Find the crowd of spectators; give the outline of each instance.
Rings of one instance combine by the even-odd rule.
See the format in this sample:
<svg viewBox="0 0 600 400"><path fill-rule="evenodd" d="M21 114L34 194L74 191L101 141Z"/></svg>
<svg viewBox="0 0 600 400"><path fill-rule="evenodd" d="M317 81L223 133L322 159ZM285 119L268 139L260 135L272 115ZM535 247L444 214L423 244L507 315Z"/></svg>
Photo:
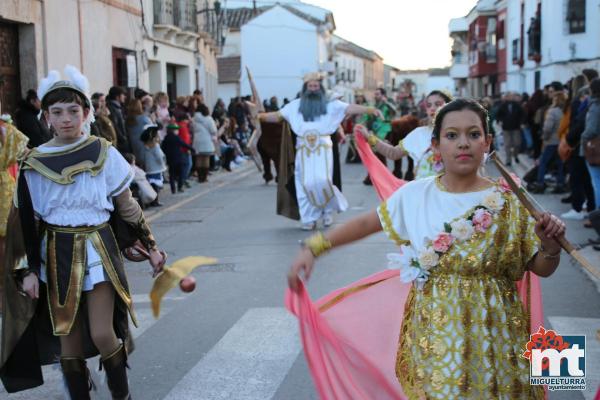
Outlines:
<svg viewBox="0 0 600 400"><path fill-rule="evenodd" d="M207 182L210 174L221 169L230 171L238 167L248 159L246 146L252 129L246 98L233 98L228 108L220 98L211 111L205 102L201 90L196 90L191 96L181 96L171 100L165 92L151 94L141 89L128 90L114 85L107 93L97 92L91 96L95 119L90 128L90 134L107 139L122 153L132 166L135 178L132 185L133 192L143 206L162 206L158 196L166 179L173 194L183 192L191 186L192 178L196 178L199 183ZM29 90L15 112L15 125L30 139L29 146L36 147L53 138L51 130L42 118L38 118L41 106L35 90Z"/></svg>

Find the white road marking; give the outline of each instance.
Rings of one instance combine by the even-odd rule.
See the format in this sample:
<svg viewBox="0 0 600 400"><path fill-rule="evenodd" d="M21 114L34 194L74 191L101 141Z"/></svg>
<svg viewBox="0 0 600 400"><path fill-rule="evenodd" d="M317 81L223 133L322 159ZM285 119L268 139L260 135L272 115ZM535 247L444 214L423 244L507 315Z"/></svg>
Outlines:
<svg viewBox="0 0 600 400"><path fill-rule="evenodd" d="M581 392L586 400L592 400L600 384L600 342L597 337L597 332L600 328L600 318L588 318L566 317L553 316L548 318L553 329L560 335L586 335L586 390Z"/></svg>
<svg viewBox="0 0 600 400"><path fill-rule="evenodd" d="M282 308L254 308L247 311L244 315L198 363L184 377L165 398L165 400L209 399L214 400L265 400L273 397L301 350L297 320Z"/></svg>

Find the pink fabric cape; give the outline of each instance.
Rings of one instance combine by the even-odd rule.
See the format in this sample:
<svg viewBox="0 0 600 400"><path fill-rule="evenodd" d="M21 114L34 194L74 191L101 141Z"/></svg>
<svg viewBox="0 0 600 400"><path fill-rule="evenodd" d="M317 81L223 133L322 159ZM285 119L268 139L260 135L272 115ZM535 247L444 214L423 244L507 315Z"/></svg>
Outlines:
<svg viewBox="0 0 600 400"><path fill-rule="evenodd" d="M395 374L396 357L405 304L411 285L400 282L398 270L384 270L331 293L316 301L312 301L305 287L301 286L298 292L286 291L285 304L288 310L298 318L304 350L318 394L323 399L389 400L406 398ZM380 162L362 136L355 132L357 148L380 199L384 200L405 183L394 176L385 165ZM534 334L543 323L543 310L539 278L528 271L521 281L516 282L518 293L530 316L530 331Z"/></svg>

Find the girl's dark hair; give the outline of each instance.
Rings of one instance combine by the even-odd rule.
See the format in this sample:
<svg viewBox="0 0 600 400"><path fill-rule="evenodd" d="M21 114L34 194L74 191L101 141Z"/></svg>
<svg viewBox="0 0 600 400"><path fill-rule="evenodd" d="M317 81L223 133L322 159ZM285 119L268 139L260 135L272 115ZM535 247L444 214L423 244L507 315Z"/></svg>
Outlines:
<svg viewBox="0 0 600 400"><path fill-rule="evenodd" d="M430 92L426 97L427 98L433 95L435 95L439 96L444 99L445 102L448 103L452 101L452 97L445 93L439 90L434 90Z"/></svg>
<svg viewBox="0 0 600 400"><path fill-rule="evenodd" d="M479 116L486 136L489 132L488 119L488 112L481 104L474 100L463 98L459 98L452 101L443 106L437 113L434 121L433 136L436 140L440 141L441 128L444 118L448 113L456 111L469 110L474 112Z"/></svg>
<svg viewBox="0 0 600 400"><path fill-rule="evenodd" d="M54 90L44 96L41 103L42 109L47 111L50 106L57 103L75 103L79 105L84 109L89 108L86 100L83 95L73 90L66 88L61 88Z"/></svg>

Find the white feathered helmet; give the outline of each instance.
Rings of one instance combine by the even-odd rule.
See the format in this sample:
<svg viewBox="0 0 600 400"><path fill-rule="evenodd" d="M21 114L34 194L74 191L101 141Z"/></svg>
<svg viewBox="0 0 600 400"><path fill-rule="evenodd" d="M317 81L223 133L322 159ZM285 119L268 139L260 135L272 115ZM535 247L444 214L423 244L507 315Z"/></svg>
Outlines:
<svg viewBox="0 0 600 400"><path fill-rule="evenodd" d="M37 92L43 107L44 103L44 98L50 93L60 89L67 89L76 92L82 96L85 102L86 107L90 109L90 111L84 125L83 129L85 133L89 133L91 124L95 120L94 115L94 111L90 97L89 90L89 81L77 68L71 65L65 65L64 73L67 79L62 80L59 72L55 70L51 70L48 75L40 81Z"/></svg>

